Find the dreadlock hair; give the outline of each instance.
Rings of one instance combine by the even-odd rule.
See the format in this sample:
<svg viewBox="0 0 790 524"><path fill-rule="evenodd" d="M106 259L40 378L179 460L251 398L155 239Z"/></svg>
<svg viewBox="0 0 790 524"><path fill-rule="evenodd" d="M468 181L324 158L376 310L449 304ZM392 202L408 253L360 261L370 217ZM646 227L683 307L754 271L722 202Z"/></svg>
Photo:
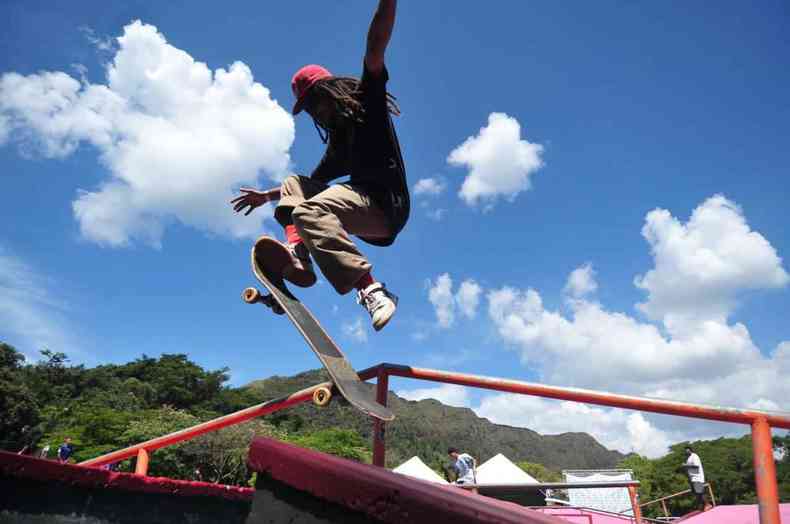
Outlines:
<svg viewBox="0 0 790 524"><path fill-rule="evenodd" d="M334 102L336 110L342 122L341 126L350 123L362 123L364 119L364 109L359 99L361 95L360 86L360 80L350 77L331 77L317 81L311 89L311 96L318 94L323 94L329 97ZM390 114L400 116L400 110L393 95L387 92L387 107ZM313 119L322 141L326 143L328 139L328 134L334 130L325 128L314 119Z"/></svg>

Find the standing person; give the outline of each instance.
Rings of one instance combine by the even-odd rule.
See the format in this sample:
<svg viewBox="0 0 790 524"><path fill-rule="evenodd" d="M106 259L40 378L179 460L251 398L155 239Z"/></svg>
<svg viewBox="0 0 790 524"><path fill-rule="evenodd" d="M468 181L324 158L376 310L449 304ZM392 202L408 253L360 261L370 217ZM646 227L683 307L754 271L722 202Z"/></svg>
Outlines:
<svg viewBox="0 0 790 524"><path fill-rule="evenodd" d="M356 289L357 300L369 313L375 330L380 330L389 322L397 307L397 297L373 277L371 264L349 237L353 234L372 245L390 246L409 219L410 200L402 155L390 114L399 115L399 109L386 90L389 74L384 62L384 56L394 25L397 0L380 0L369 29L361 79L336 76L320 65L306 65L294 74L291 85L296 101L292 111L295 116L303 110L311 117L327 150L310 177L290 176L278 187L264 192L242 187L240 195L231 201L237 213L247 208L245 215L267 202L280 200L273 216L285 229L286 244L263 237L257 245L263 267L281 273L286 280L303 287L311 286L316 282L311 256L338 293L345 294ZM330 181L350 174L348 183L328 185Z"/></svg>
<svg viewBox="0 0 790 524"><path fill-rule="evenodd" d="M685 451L687 456L687 460L681 467L686 471L691 489L696 497L698 509L704 512L705 508L704 492L705 484L704 470L700 459L691 446L686 446Z"/></svg>
<svg viewBox="0 0 790 524"><path fill-rule="evenodd" d="M71 441L70 437L66 437L61 445L58 450L58 461L61 463L67 463L69 459L72 455L74 450Z"/></svg>
<svg viewBox="0 0 790 524"><path fill-rule="evenodd" d="M50 446L51 445L47 444L41 449L39 456L39 458L47 459L50 450Z"/></svg>
<svg viewBox="0 0 790 524"><path fill-rule="evenodd" d="M460 453L458 449L454 447L448 447L447 454L455 460L453 466L456 472L456 484L476 484L476 477L475 473L476 467L476 460L470 455L466 453Z"/></svg>

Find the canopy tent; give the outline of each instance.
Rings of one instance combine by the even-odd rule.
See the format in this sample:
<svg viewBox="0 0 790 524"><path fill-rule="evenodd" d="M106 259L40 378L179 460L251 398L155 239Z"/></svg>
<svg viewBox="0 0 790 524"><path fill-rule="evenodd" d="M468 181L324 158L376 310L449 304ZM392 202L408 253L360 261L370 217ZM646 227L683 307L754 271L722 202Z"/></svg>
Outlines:
<svg viewBox="0 0 790 524"><path fill-rule="evenodd" d="M418 456L415 456L410 459L399 466L393 469L393 472L424 480L441 484L448 484L448 482L424 463Z"/></svg>
<svg viewBox="0 0 790 524"><path fill-rule="evenodd" d="M501 453L493 457L477 468L476 475L478 485L482 485L507 484L511 485L518 484L536 484L540 482L534 478L520 468Z"/></svg>
<svg viewBox="0 0 790 524"><path fill-rule="evenodd" d="M543 491L538 490L526 490L519 485L529 485L540 484L537 480L524 471L502 454L498 454L478 467L476 473L476 482L479 487L479 493L488 496L526 506L537 506L545 504ZM505 485L510 486L507 488L497 487Z"/></svg>

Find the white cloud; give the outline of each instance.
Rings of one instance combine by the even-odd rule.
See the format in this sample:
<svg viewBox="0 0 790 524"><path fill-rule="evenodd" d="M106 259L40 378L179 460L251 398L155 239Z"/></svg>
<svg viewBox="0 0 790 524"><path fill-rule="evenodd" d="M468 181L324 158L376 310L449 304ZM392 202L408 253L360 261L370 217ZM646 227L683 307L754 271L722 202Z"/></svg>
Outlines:
<svg viewBox="0 0 790 524"><path fill-rule="evenodd" d="M437 319L438 326L442 328L450 328L454 323L457 312L470 319L476 317L479 298L483 288L473 279L467 279L462 282L454 295L452 290L453 282L448 272L438 276L434 285L428 280L429 296L429 301L433 304Z"/></svg>
<svg viewBox="0 0 790 524"><path fill-rule="evenodd" d="M481 201L491 207L500 197L512 202L519 193L528 190L531 186L531 176L543 166L542 154L543 146L521 139L521 129L517 120L503 113L490 113L487 127L481 128L478 135L470 137L450 153L447 160L451 165L468 167L469 171L462 185L459 195L468 205L473 206Z"/></svg>
<svg viewBox="0 0 790 524"><path fill-rule="evenodd" d="M345 336L357 342L367 342L368 336L365 324L362 319L358 317L352 322L343 323L342 330Z"/></svg>
<svg viewBox="0 0 790 524"><path fill-rule="evenodd" d="M113 48L113 39L110 37L98 37L93 29L87 26L81 26L77 29L84 34L86 39L100 51L111 51Z"/></svg>
<svg viewBox="0 0 790 524"><path fill-rule="evenodd" d="M400 390L395 392L398 396L407 400L421 400L431 398L439 401L446 405L458 407L468 407L470 403L469 393L467 389L462 386L447 384L436 387L426 388L411 390Z"/></svg>
<svg viewBox="0 0 790 524"><path fill-rule="evenodd" d="M649 457L657 457L666 453L671 442L669 435L653 425L642 414L618 409L609 409L573 402L549 400L525 395L498 394L484 397L478 407L474 408L477 414L499 424L531 428L543 434L554 434L583 431L590 434L609 449L615 449L624 453L636 452Z"/></svg>
<svg viewBox="0 0 790 524"><path fill-rule="evenodd" d="M715 375L719 370L748 360L757 354L745 329L741 326L730 327L713 323L703 326L697 337L683 340L667 340L655 326L642 323L625 314L608 311L598 304L580 300L572 303L569 319L558 311L545 310L540 293L531 289L524 291L506 287L489 292L489 314L501 336L520 350L523 361L539 364L549 380L567 379L593 386L608 386L613 380L621 385L666 377L705 378Z"/></svg>
<svg viewBox="0 0 790 524"><path fill-rule="evenodd" d="M788 279L774 248L758 233L750 230L738 206L722 197L712 197L698 207L687 224L682 224L665 211L653 211L646 216L645 235L652 248L655 266L643 277L635 279L636 286L649 292L649 301L637 306L660 324L645 322L626 313L614 311L583 297L596 287L591 264L574 270L563 291L575 299L567 301L568 311L547 309L538 290L502 287L487 292L489 316L501 338L519 352L523 362L535 368L542 382L700 403L759 409L786 409L790 391L790 343L783 342L770 354L763 354L754 343L745 324L730 321L737 295L746 290L776 288L786 285ZM702 438L718 434L741 434L749 430L743 426L698 422L691 424L675 417L668 418L645 415L643 419L676 441L686 438ZM653 438L643 439L652 430L641 421L618 415L619 433L630 431L629 441L635 449L659 449ZM576 418L568 417L568 427L584 427L586 419L581 412ZM546 433L549 422L536 418L532 429ZM614 416L605 408L600 416Z"/></svg>
<svg viewBox="0 0 790 524"><path fill-rule="evenodd" d="M650 244L656 267L635 279L636 286L648 292L648 301L637 306L650 318L661 322L673 333L695 327L700 321L709 320L723 322L734 310L738 294L745 290L779 288L785 286L790 280L775 250L763 236L749 228L741 209L733 202L720 195L708 199L695 209L689 221L684 225L666 210L657 209L648 213L642 233Z"/></svg>
<svg viewBox="0 0 790 524"><path fill-rule="evenodd" d="M10 119L2 114L0 112L0 146L4 145L7 141L10 133Z"/></svg>
<svg viewBox="0 0 790 524"><path fill-rule="evenodd" d="M595 273L590 262L579 267L572 271L567 281L564 292L570 296L578 299L595 292L598 287L595 277Z"/></svg>
<svg viewBox="0 0 790 524"><path fill-rule="evenodd" d="M254 81L249 67L240 62L212 72L205 64L194 60L189 54L167 43L155 27L136 21L125 27L112 62L107 67L107 85L82 84L64 72L46 72L25 76L10 72L0 77L0 124L25 151L36 150L47 158L61 158L72 154L82 143L96 147L109 176L94 190L80 191L72 207L85 238L103 245L126 246L136 240L159 246L166 225L175 221L209 233L250 238L261 232L263 219L271 214L271 209L247 218L234 214L227 202L240 185L256 185L262 172L277 180L287 175L290 159L288 152L295 136L292 116L272 99L267 88Z"/></svg>
<svg viewBox="0 0 790 524"><path fill-rule="evenodd" d="M418 180L413 189L414 196L436 196L440 194L446 189L446 181L440 177L431 177Z"/></svg>
<svg viewBox="0 0 790 524"><path fill-rule="evenodd" d="M433 304L439 326L445 328L449 328L454 323L455 315L455 304L452 292L452 279L448 273L444 273L438 277L435 284L430 287L429 292L429 301Z"/></svg>
<svg viewBox="0 0 790 524"><path fill-rule="evenodd" d="M462 282L455 297L457 305L463 315L470 319L474 318L476 315L480 295L482 291L481 286L471 279L468 279Z"/></svg>
<svg viewBox="0 0 790 524"><path fill-rule="evenodd" d="M52 291L57 287L62 288L21 259L0 248L0 326L2 326L1 341L14 345L29 359L36 360L41 349L66 352L71 356L78 352L72 336L73 328L67 319L68 305Z"/></svg>

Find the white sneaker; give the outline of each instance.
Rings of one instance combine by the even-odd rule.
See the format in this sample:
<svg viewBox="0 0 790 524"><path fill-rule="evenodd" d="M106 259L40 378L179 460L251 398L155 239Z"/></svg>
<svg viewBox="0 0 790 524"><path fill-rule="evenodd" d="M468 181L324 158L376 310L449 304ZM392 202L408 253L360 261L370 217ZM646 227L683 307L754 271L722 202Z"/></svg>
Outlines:
<svg viewBox="0 0 790 524"><path fill-rule="evenodd" d="M397 296L388 291L383 283L375 282L367 287L363 290L357 292L357 302L365 307L372 318L372 322L373 328L377 331L381 330L389 321L396 309L398 300Z"/></svg>

